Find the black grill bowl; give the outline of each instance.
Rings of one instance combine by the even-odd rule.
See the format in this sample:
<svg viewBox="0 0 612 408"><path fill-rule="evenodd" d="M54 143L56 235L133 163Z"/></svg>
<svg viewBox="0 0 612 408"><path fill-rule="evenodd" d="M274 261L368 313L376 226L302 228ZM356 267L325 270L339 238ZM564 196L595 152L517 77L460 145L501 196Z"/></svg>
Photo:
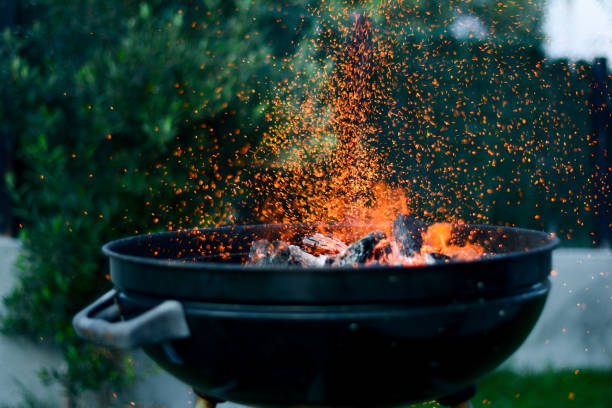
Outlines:
<svg viewBox="0 0 612 408"><path fill-rule="evenodd" d="M141 346L161 367L208 396L255 406L364 407L392 406L443 397L459 392L499 365L521 345L539 317L548 293L552 251L559 239L541 232L513 228L466 225L454 225L454 240L473 240L493 254L479 260L418 267L305 268L291 267L247 267L240 263L254 238L295 240L321 225L284 225L237 226L143 235L112 242L103 247L110 259L111 277L116 289L103 304L95 303L75 317L75 327L80 335L103 344L122 346ZM177 328L179 318L162 320L170 335L144 324L146 315L171 298L187 326ZM108 322L112 306L126 323ZM347 228L341 225L326 225L333 231Z"/></svg>

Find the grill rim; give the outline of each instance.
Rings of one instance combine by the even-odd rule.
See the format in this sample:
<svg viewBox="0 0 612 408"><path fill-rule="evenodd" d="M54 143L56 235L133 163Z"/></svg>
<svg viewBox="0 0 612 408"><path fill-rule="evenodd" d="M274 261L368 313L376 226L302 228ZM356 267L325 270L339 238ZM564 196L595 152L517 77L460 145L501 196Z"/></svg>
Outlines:
<svg viewBox="0 0 612 408"><path fill-rule="evenodd" d="M250 267L239 264L209 262L171 261L143 256L115 255L116 251L105 250L110 257L110 278L116 289L130 293L162 297L184 301L192 300L212 303L289 305L376 304L407 303L419 301L435 303L502 296L517 292L547 279L552 268L552 249L559 243L559 239L548 233L508 227L486 226L487 231L496 231L496 235L486 232L476 238L491 239L491 248L499 243L499 239L508 237L507 251L529 245L530 251L510 252L466 262L454 262L412 267L394 266L380 266L329 268L307 268L283 266ZM146 239L154 234L146 234L113 242L107 245L123 245L137 254L153 252L148 241L129 246L133 239ZM180 248L186 230L160 233L172 248L167 249L166 254ZM248 233L266 233L267 224L257 226L227 227L221 230L226 239L233 237L225 233L235 228L234 232L246 230L242 228L263 228ZM232 244L236 247L245 245L245 239L253 237L244 232L243 237ZM165 241L153 241L154 245L162 245ZM219 232L218 228L203 231ZM463 224L466 229L476 226ZM278 224L274 229L288 224ZM216 245L216 240L208 241Z"/></svg>
<svg viewBox="0 0 612 408"><path fill-rule="evenodd" d="M102 246L102 252L106 256L124 261L161 267L165 267L208 270L212 269L219 270L247 270L253 273L274 270L280 271L293 270L299 270L305 273L316 271L352 270L359 269L376 270L403 269L408 268L403 266L383 265L359 265L355 266L349 265L334 267L307 267L291 265L268 265L255 267L238 263L206 262L199 262L187 259L169 259L132 255L119 252L115 248L154 237L171 237L177 234L187 234L197 231L201 232L210 231L220 232L226 230L230 231L235 228L244 229L263 227L281 228L289 226L296 227L317 225L318 224L257 224L231 225L209 228L198 228L142 234L132 236L111 241ZM426 270L444 268L451 268L456 265L475 264L495 262L505 259L511 259L524 256L526 254L534 254L549 252L561 245L561 241L556 235L540 231L522 228L480 224L452 224L450 225L474 229L494 231L501 228L505 231L520 234L528 234L534 237L540 236L541 241L548 241L540 246L522 251L514 251L506 253L496 253L484 256L474 260L460 260L432 265L410 266L410 269ZM335 225L333 224L320 224L324 225Z"/></svg>

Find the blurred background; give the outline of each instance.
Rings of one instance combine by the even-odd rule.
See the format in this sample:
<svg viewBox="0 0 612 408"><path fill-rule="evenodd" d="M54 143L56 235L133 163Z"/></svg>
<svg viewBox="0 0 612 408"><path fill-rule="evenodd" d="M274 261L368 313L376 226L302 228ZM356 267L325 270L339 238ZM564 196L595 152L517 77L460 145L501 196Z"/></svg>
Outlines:
<svg viewBox="0 0 612 408"><path fill-rule="evenodd" d="M449 203L457 217L470 222L512 225L557 233L564 245L554 256L553 291L543 316L525 345L499 372L484 380L474 405L527 407L543 405L609 407L612 357L612 294L610 290L612 222L610 187L612 160L608 152L612 136L609 62L612 58L612 4L605 0L465 0L378 2L257 1L191 0L181 1L3 0L0 4L0 227L0 292L3 298L0 348L0 407L102 406L183 407L194 403L190 389L165 375L140 353L122 353L89 345L76 338L70 323L73 314L111 287L100 248L107 241L132 234L160 230L258 221L247 189L235 189L237 180L249 177L249 155L275 124L270 101L282 83L296 74L286 67L304 64L303 51L337 8L392 12L398 52L413 82L395 84L414 119L401 126L416 137L428 166L414 169L414 177L428 177L434 188L458 199ZM414 168L415 146L405 146L389 157L397 167ZM444 213L431 211L431 219L443 219ZM446 169L443 178L434 169Z"/></svg>

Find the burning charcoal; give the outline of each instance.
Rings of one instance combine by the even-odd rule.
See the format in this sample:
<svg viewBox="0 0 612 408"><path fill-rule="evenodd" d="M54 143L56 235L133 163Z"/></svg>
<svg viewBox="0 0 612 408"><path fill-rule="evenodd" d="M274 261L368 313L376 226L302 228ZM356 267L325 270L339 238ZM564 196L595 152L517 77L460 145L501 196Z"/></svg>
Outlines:
<svg viewBox="0 0 612 408"><path fill-rule="evenodd" d="M408 215L400 215L394 220L392 232L393 237L398 243L400 247L400 253L405 256L411 256L415 253L419 252L423 243L422 237L422 233L427 230L427 224Z"/></svg>
<svg viewBox="0 0 612 408"><path fill-rule="evenodd" d="M278 265L288 264L291 253L288 245L281 241L270 242L266 240L259 240L253 242L250 250L248 263L261 265L280 264Z"/></svg>
<svg viewBox="0 0 612 408"><path fill-rule="evenodd" d="M320 252L339 253L343 251L347 248L347 245L343 242L336 238L319 233L316 233L312 235L305 236L302 241L305 246L312 248Z"/></svg>
<svg viewBox="0 0 612 408"><path fill-rule="evenodd" d="M379 242L379 244L375 246L371 258L375 261L383 261L389 257L393 252L393 248L391 242L385 239L385 240Z"/></svg>
<svg viewBox="0 0 612 408"><path fill-rule="evenodd" d="M291 254L289 262L291 265L312 266L322 266L326 264L327 256L323 255L319 256L315 256L304 251L300 248L293 245L289 245L289 247Z"/></svg>
<svg viewBox="0 0 612 408"><path fill-rule="evenodd" d="M336 254L332 254L334 255L327 255L319 257L321 258L325 258L324 263L325 266L329 266L334 264L337 258Z"/></svg>
<svg viewBox="0 0 612 408"><path fill-rule="evenodd" d="M248 262L246 263L260 265L290 265L313 266L322 266L326 264L327 258L326 256L317 257L306 252L296 246L288 244L282 241L276 240L271 243L266 240L259 240L252 243Z"/></svg>
<svg viewBox="0 0 612 408"><path fill-rule="evenodd" d="M351 265L359 263L364 263L371 255L373 253L376 246L380 241L386 238L386 234L381 231L374 231L352 244L339 255L334 262L335 266Z"/></svg>
<svg viewBox="0 0 612 408"><path fill-rule="evenodd" d="M449 256L436 252L433 252L425 254L426 264L436 264L445 263L449 262L452 258Z"/></svg>

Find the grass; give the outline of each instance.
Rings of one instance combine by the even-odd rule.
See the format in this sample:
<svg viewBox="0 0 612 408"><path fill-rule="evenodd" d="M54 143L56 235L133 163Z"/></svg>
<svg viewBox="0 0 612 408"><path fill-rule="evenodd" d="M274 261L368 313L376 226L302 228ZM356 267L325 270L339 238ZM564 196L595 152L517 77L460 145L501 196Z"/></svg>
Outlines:
<svg viewBox="0 0 612 408"><path fill-rule="evenodd" d="M504 371L493 373L479 382L477 395L471 400L475 408L491 407L496 408L612 408L612 371L580 370L565 370L536 374L519 374ZM416 407L438 407L439 404L418 404Z"/></svg>

